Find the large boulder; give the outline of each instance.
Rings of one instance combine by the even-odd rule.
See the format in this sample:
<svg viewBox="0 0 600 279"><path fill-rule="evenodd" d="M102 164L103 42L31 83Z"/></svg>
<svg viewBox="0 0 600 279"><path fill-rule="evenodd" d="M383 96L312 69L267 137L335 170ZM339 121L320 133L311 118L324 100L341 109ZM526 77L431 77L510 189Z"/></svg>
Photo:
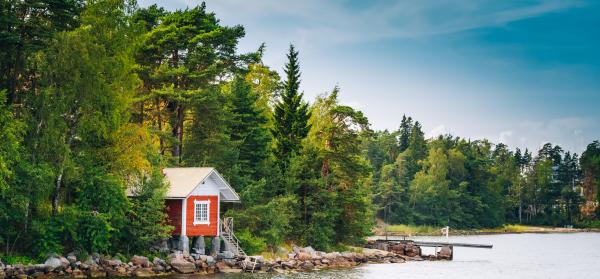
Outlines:
<svg viewBox="0 0 600 279"><path fill-rule="evenodd" d="M102 262L102 265L112 267L120 266L122 263L122 261L118 259L104 259L100 262Z"/></svg>
<svg viewBox="0 0 600 279"><path fill-rule="evenodd" d="M63 270L70 266L70 262L65 258L61 256L57 255L51 255L44 263L44 265L49 266L51 269L56 270Z"/></svg>
<svg viewBox="0 0 600 279"><path fill-rule="evenodd" d="M195 264L191 262L189 262L181 258L171 258L169 264L170 262L170 264L174 270L180 273L191 273L195 272Z"/></svg>
<svg viewBox="0 0 600 279"><path fill-rule="evenodd" d="M146 267L144 268L150 267L150 262L148 258L143 256L134 255L131 260L132 263L137 266Z"/></svg>

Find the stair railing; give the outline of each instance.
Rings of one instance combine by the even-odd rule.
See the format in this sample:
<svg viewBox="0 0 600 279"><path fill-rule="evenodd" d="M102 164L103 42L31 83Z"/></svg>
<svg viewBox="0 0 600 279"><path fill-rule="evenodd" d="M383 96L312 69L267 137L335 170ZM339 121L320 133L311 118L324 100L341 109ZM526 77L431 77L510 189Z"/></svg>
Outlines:
<svg viewBox="0 0 600 279"><path fill-rule="evenodd" d="M228 244L234 247L237 253L237 254L241 255L246 256L245 252L241 249L240 243L233 231L233 218L231 217L225 217L221 222L221 235L223 235Z"/></svg>

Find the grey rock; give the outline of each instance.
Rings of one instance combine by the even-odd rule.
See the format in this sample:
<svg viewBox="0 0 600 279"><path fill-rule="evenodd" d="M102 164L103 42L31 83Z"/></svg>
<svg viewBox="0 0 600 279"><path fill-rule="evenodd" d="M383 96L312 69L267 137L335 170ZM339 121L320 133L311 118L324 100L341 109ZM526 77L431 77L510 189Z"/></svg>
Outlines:
<svg viewBox="0 0 600 279"><path fill-rule="evenodd" d="M72 264L76 263L77 261L77 259L75 255L68 255L67 258L68 261Z"/></svg>
<svg viewBox="0 0 600 279"><path fill-rule="evenodd" d="M152 262L155 266L159 266L166 267L167 265L166 261L163 260L157 257L154 257Z"/></svg>
<svg viewBox="0 0 600 279"><path fill-rule="evenodd" d="M308 246L303 248L302 247L303 252L311 254L316 252L316 250L310 246Z"/></svg>
<svg viewBox="0 0 600 279"><path fill-rule="evenodd" d="M197 253L191 253L190 255L194 260L198 260L199 259L201 255Z"/></svg>
<svg viewBox="0 0 600 279"><path fill-rule="evenodd" d="M276 249L276 253L279 254L289 254L289 252L285 247L279 246Z"/></svg>
<svg viewBox="0 0 600 279"><path fill-rule="evenodd" d="M67 259L61 256L54 256L54 255L50 257L43 263L48 266L54 270L63 270L69 267L70 263Z"/></svg>
<svg viewBox="0 0 600 279"><path fill-rule="evenodd" d="M101 257L99 253L93 252L95 253L92 253L90 257L91 257L91 258L96 264L97 265L101 264L100 263L100 261Z"/></svg>
<svg viewBox="0 0 600 279"><path fill-rule="evenodd" d="M91 266L96 266L98 265L98 261L97 263L96 260L92 257L94 256L88 256L88 257L84 262L86 265Z"/></svg>
<svg viewBox="0 0 600 279"><path fill-rule="evenodd" d="M215 257L210 256L202 255L200 259L205 262L209 265L214 265L216 262L214 258Z"/></svg>
<svg viewBox="0 0 600 279"><path fill-rule="evenodd" d="M229 251L224 251L224 252L219 254L220 257L224 259L232 259L236 256L235 255L233 252Z"/></svg>

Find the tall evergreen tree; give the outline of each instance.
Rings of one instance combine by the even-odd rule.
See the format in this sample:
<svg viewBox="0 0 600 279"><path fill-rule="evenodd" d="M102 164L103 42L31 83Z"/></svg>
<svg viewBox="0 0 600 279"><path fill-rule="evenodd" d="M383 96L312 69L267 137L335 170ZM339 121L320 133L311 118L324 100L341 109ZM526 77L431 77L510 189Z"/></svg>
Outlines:
<svg viewBox="0 0 600 279"><path fill-rule="evenodd" d="M232 123L230 127L231 131L231 139L236 145L239 151L237 162L239 169L238 173L241 179L240 192L250 181L256 181L263 177L261 171L264 167L265 161L269 155L270 136L268 131L264 126L268 121L257 104L259 96L252 91L250 86L242 77L236 77L231 86L231 101Z"/></svg>
<svg viewBox="0 0 600 279"><path fill-rule="evenodd" d="M400 126L399 133L399 151L402 152L406 150L409 146L410 142L410 138L411 132L413 126L412 119L411 117L406 117L406 115L403 115Z"/></svg>
<svg viewBox="0 0 600 279"><path fill-rule="evenodd" d="M274 110L274 116L275 124L272 130L276 145L275 150L275 154L284 170L287 166L292 155L298 153L301 147L301 141L307 136L310 129L308 122L310 115L308 104L302 100L303 94L299 92L300 80L300 71L299 67L298 54L293 45L290 45L289 52L287 55L288 61L285 66L286 79L283 85L283 91L281 97Z"/></svg>

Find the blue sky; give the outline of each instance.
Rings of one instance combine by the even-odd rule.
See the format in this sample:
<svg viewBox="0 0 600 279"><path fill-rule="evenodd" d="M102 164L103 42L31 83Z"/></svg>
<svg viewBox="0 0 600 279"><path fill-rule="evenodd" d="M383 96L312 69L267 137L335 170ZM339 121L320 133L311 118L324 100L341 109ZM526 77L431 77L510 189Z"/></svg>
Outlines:
<svg viewBox="0 0 600 279"><path fill-rule="evenodd" d="M580 153L590 141L600 138L600 1L472 1L468 0L406 1L326 1L312 0L296 1L266 0L258 1L208 0L207 8L215 12L225 25L242 24L246 29L246 36L240 43L239 52L253 51L263 42L267 44L265 63L281 73L289 43L295 44L299 50L302 74L301 88L309 101L337 85L341 86L341 101L363 111L369 118L374 129L396 129L404 113L421 122L428 137L447 133L473 139L487 138L494 142L503 142L512 147L537 149L545 142L562 145L565 149ZM154 3L171 10L196 6L202 1L182 0L138 0L141 7Z"/></svg>

